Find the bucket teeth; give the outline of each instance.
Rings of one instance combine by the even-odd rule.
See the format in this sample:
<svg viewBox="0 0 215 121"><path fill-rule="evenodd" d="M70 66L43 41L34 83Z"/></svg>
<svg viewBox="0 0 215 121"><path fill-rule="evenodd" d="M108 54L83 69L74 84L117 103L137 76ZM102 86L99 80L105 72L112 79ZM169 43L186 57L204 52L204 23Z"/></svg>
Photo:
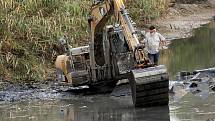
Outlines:
<svg viewBox="0 0 215 121"><path fill-rule="evenodd" d="M164 105L168 105L169 99L169 94L168 96L169 88L169 77L166 70L165 66L159 66L155 67L149 67L151 68L142 69L132 70L131 78L129 79L131 87L132 92L132 96L133 102L136 107L147 107Z"/></svg>

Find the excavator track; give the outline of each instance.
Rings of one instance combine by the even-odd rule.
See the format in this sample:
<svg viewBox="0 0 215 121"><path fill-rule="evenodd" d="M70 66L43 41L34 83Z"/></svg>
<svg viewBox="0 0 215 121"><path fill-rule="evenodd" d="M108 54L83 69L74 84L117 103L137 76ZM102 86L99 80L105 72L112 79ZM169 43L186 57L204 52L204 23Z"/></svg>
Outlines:
<svg viewBox="0 0 215 121"><path fill-rule="evenodd" d="M169 89L169 77L167 73L167 69L162 65L159 66L146 68L147 69L136 69L131 71L131 75L129 80L131 87L133 103L134 103L135 107L148 107L155 106L168 105L169 101L169 97L168 93Z"/></svg>

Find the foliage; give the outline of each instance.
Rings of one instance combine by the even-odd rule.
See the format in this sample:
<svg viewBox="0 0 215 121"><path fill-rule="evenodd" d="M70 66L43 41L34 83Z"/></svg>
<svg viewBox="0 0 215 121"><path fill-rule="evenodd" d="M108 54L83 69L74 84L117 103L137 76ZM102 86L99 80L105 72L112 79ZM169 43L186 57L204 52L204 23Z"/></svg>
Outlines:
<svg viewBox="0 0 215 121"><path fill-rule="evenodd" d="M135 20L145 20L145 24L147 20L149 21L157 18L161 16L162 13L166 13L165 12L168 8L168 6L171 0L127 0L127 4L129 9L131 13L132 18ZM137 24L141 24L140 22Z"/></svg>

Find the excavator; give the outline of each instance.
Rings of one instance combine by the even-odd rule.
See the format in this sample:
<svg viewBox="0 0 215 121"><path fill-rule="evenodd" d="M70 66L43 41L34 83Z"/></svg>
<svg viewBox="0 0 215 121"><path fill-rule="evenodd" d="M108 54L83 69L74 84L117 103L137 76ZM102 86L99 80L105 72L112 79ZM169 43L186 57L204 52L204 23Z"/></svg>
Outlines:
<svg viewBox="0 0 215 121"><path fill-rule="evenodd" d="M159 65L157 66L151 63L146 55L144 44L141 44L137 32L136 24L132 20L128 13L124 4L122 0L94 0L93 2L88 20L91 36L91 40L89 45L75 48L72 48L68 43L68 38L65 36L59 40L61 44L65 49L65 54L59 55L56 59L55 65L57 72L57 79L62 82L68 83L73 87L77 87L87 85L92 92L97 93L105 93L113 91L117 84L119 80L127 80L130 85L131 89L132 100L135 107L144 107L153 106L168 105L169 99L168 93L169 89L169 78L166 67L163 65ZM115 25L107 25L108 21L115 19Z"/></svg>

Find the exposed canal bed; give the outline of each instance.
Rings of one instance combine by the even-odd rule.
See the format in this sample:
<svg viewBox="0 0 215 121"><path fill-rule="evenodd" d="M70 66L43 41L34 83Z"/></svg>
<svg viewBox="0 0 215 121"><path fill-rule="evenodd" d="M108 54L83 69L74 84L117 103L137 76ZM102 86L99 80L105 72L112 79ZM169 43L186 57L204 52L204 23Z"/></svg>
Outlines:
<svg viewBox="0 0 215 121"><path fill-rule="evenodd" d="M207 85L202 82L202 87L203 91L199 92L190 92L183 88L178 87L174 94L170 94L170 100L169 107L138 108L134 108L132 103L131 96L126 96L120 91L117 92L119 96L104 95L82 96L73 95L68 92L60 93L55 90L42 90L30 85L30 89L28 93L26 90L18 91L12 89L10 92L0 92L0 121L215 121L215 95L214 91L208 89ZM215 50L215 21L205 26L196 30L194 36L190 38L175 40L171 44L169 49L164 51L161 55L161 63L167 65L167 66L172 78L176 75L176 73L184 70L188 71L192 71L196 69L201 69L215 67L215 58L214 54ZM11 93L14 98L9 98ZM6 101L4 97L8 97ZM124 91L129 93L129 90Z"/></svg>

